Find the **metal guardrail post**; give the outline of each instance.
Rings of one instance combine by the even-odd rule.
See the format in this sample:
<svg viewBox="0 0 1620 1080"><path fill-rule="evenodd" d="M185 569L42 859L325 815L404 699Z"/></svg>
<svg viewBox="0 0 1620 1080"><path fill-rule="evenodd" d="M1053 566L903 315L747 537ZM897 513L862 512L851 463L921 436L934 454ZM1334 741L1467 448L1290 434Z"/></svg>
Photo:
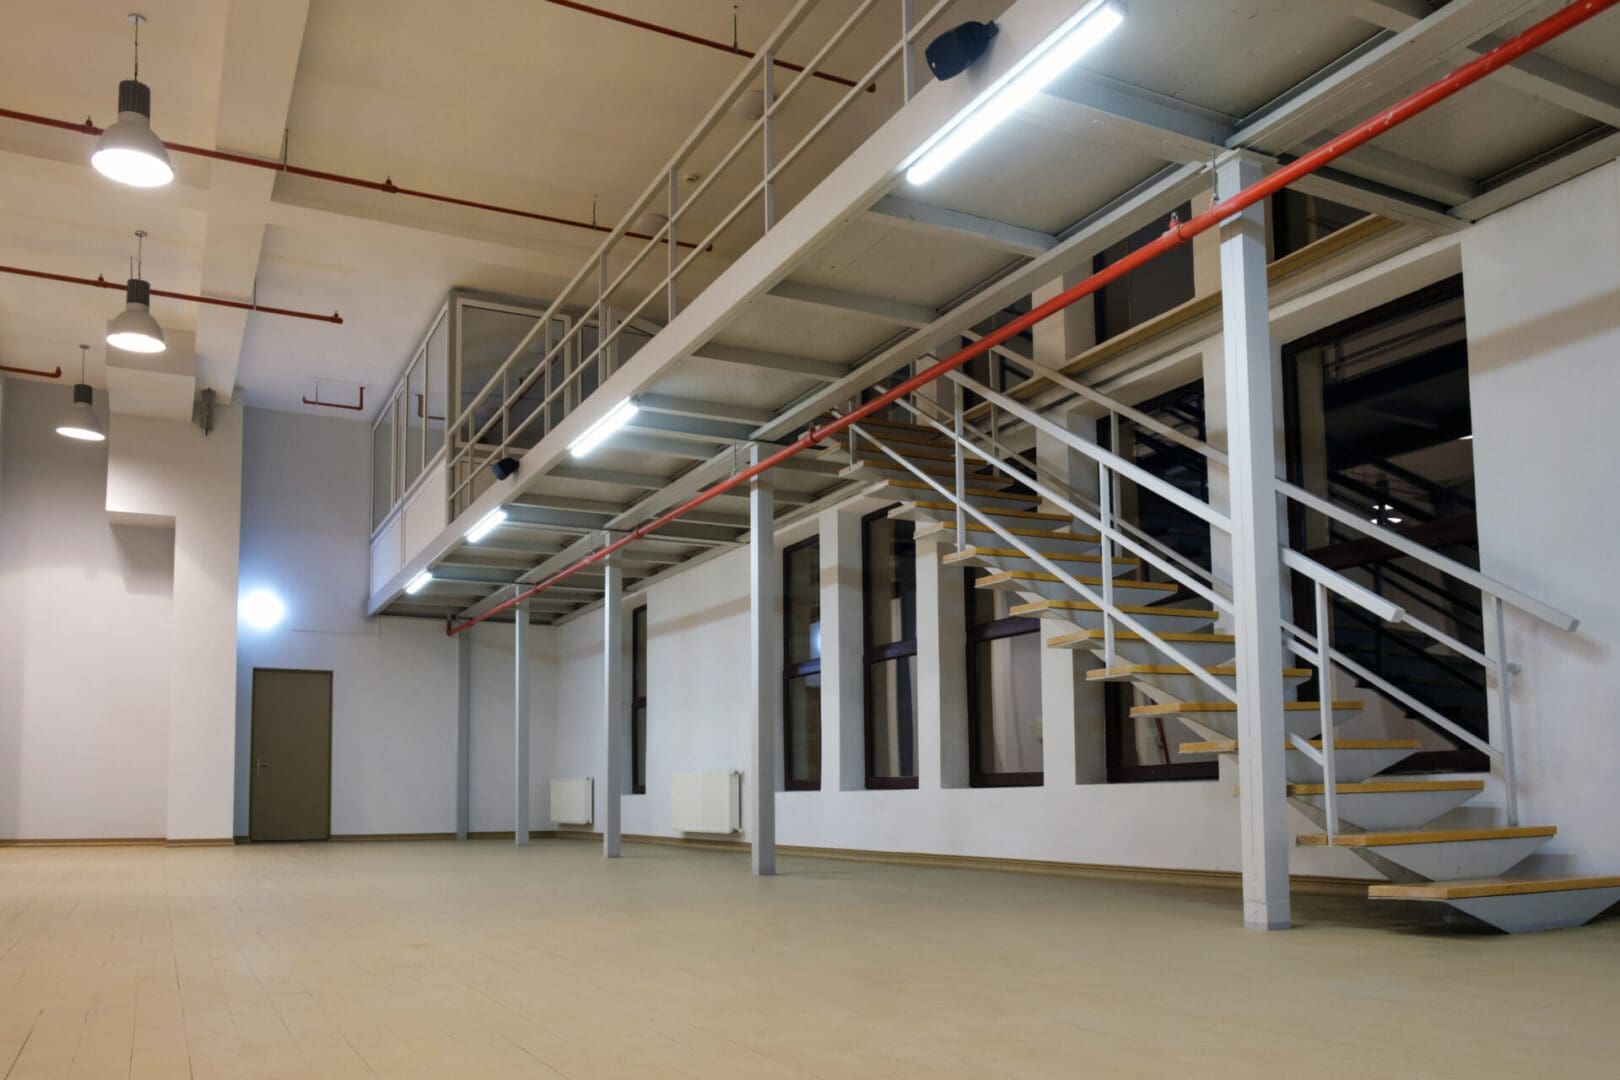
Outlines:
<svg viewBox="0 0 1620 1080"><path fill-rule="evenodd" d="M1330 612L1328 591L1320 580L1313 582L1316 630L1319 711L1321 726L1326 832L1330 845L1338 829L1333 701Z"/></svg>
<svg viewBox="0 0 1620 1080"><path fill-rule="evenodd" d="M902 37L901 64L903 95L903 100L908 103L916 93L915 45L911 38L914 21L914 0L900 0L901 12L901 29Z"/></svg>
<svg viewBox="0 0 1620 1080"><path fill-rule="evenodd" d="M955 440L953 444L956 515L956 544L958 553L967 546L965 513L963 506L965 491L965 465L962 439L964 415L964 392L962 386L958 383L954 385L954 424Z"/></svg>
<svg viewBox="0 0 1620 1080"><path fill-rule="evenodd" d="M1510 680L1512 669L1506 658L1507 648L1504 604L1502 598L1493 594L1488 596L1495 641L1497 669L1495 676L1495 693L1497 698L1499 731L1502 745L1506 811L1510 827L1517 827L1520 821L1519 817L1515 751L1511 710Z"/></svg>
<svg viewBox="0 0 1620 1080"><path fill-rule="evenodd" d="M1113 543L1107 534L1114 528L1113 494L1111 474L1104 463L1098 462L1099 519L1103 527L1099 536L1102 565L1102 593L1104 601L1103 620L1105 655L1105 667L1112 669L1116 661L1115 624L1108 611L1114 606Z"/></svg>
<svg viewBox="0 0 1620 1080"><path fill-rule="evenodd" d="M762 141L763 147L763 188L764 227L767 232L775 225L774 177L775 166L773 109L775 104L774 71L775 51L767 49L761 54L763 59L762 77L763 99Z"/></svg>
<svg viewBox="0 0 1620 1080"><path fill-rule="evenodd" d="M668 173L667 212L667 321L673 321L677 314L678 302L678 294L676 277L678 268L677 215L680 206L677 168L673 165Z"/></svg>

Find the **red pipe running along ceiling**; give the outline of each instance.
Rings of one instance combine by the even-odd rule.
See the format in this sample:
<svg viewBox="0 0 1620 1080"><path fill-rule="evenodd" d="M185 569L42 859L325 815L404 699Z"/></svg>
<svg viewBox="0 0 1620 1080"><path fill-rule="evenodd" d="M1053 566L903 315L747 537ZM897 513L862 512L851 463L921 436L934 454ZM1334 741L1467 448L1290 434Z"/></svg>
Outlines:
<svg viewBox="0 0 1620 1080"><path fill-rule="evenodd" d="M671 27L639 19L572 0L543 0L550 4L634 27L712 49L751 59L755 57L756 53L722 41L688 33ZM857 85L853 80L818 70L810 72L813 77L851 88ZM803 66L776 57L774 66L797 72L804 72ZM875 83L866 87L867 92L876 92Z"/></svg>
<svg viewBox="0 0 1620 1080"><path fill-rule="evenodd" d="M395 194L607 234L613 231L610 226L455 197L396 185L389 176L382 182L341 174L307 168L270 160L165 140L162 144L171 151L328 182L389 194ZM97 137L104 131L87 119L81 123L15 110L0 108L0 117ZM624 235L641 240L653 240L651 235L627 230ZM694 248L691 242L677 241L677 247Z"/></svg>
<svg viewBox="0 0 1620 1080"><path fill-rule="evenodd" d="M329 315L194 294L189 294L153 288L150 295L266 314L339 324L344 321L336 310ZM70 284L108 289L123 292L127 285L107 280L103 277L85 278L0 264L0 273L5 273Z"/></svg>
<svg viewBox="0 0 1620 1080"><path fill-rule="evenodd" d="M59 365L52 371L40 370L4 365L0 365L0 372L11 373L49 379L60 379L63 373L62 369Z"/></svg>
<svg viewBox="0 0 1620 1080"><path fill-rule="evenodd" d="M446 631L451 637L517 605L584 568L598 562L730 490L830 438L1116 280L1288 186L1610 8L1620 0L1578 0L1420 90L1183 223L1175 222L1157 239L1057 295L1032 310L828 424L811 429L793 443L650 520L543 581L476 616L458 623L447 618Z"/></svg>

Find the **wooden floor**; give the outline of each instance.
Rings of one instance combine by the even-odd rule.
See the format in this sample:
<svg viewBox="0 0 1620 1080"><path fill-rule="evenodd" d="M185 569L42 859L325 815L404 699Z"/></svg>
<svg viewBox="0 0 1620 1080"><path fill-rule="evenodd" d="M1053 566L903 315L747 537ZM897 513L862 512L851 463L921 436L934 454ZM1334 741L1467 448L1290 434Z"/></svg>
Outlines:
<svg viewBox="0 0 1620 1080"><path fill-rule="evenodd" d="M1234 891L1003 873L785 858L781 877L756 881L738 854L630 845L619 863L604 864L595 845L556 839L520 851L500 841L265 846L205 849L0 849L0 1076L42 1076L789 1077L1605 1077L1620 1076L1620 917L1579 929L1512 938L1433 923L1423 909L1338 898L1298 897L1294 932L1244 932Z"/></svg>

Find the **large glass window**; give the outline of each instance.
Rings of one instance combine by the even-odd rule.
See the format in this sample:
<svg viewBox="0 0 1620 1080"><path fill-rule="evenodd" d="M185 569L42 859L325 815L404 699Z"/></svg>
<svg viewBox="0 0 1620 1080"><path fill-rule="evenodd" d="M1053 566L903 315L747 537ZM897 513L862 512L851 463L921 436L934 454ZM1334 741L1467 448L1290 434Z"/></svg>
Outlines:
<svg viewBox="0 0 1620 1080"><path fill-rule="evenodd" d="M783 558L784 605L784 755L785 787L790 790L819 790L821 775L821 637L819 543L815 537L786 548Z"/></svg>
<svg viewBox="0 0 1620 1080"><path fill-rule="evenodd" d="M393 477L395 462L394 443L395 439L394 410L391 402L383 410L373 429L372 462L372 482L373 528L380 526L393 507L395 495Z"/></svg>
<svg viewBox="0 0 1620 1080"><path fill-rule="evenodd" d="M869 788L905 788L917 786L916 750L917 654L915 598L915 548L912 523L888 518L888 508L863 518L863 595L865 619L865 693L866 783Z"/></svg>
<svg viewBox="0 0 1620 1080"><path fill-rule="evenodd" d="M974 786L1017 786L1042 784L1043 770L1039 619L1009 615L1010 607L1019 600L1015 593L975 589L974 584L986 571L970 571L967 575L967 656L970 783Z"/></svg>
<svg viewBox="0 0 1620 1080"><path fill-rule="evenodd" d="M632 638L631 767L631 794L646 794L647 736L647 607L643 605L634 610L631 617Z"/></svg>
<svg viewBox="0 0 1620 1080"><path fill-rule="evenodd" d="M1267 207L1272 235L1272 259L1281 259L1367 216L1367 212L1292 189L1285 189L1272 197Z"/></svg>

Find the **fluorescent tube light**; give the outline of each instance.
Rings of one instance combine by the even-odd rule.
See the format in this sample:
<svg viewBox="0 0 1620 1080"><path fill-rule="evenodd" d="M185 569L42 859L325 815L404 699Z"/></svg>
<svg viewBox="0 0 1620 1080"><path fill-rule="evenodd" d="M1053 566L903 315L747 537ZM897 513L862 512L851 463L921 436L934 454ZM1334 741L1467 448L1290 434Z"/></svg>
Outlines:
<svg viewBox="0 0 1620 1080"><path fill-rule="evenodd" d="M424 570L414 577L404 590L406 594L413 595L419 592L428 584L434 580L434 576L431 572Z"/></svg>
<svg viewBox="0 0 1620 1080"><path fill-rule="evenodd" d="M638 413L639 409L633 400L627 398L616 406L569 444L568 449L573 457L582 458L586 456Z"/></svg>
<svg viewBox="0 0 1620 1080"><path fill-rule="evenodd" d="M906 180L913 185L925 185L1125 21L1123 13L1115 3L1093 0L1068 20L919 149L907 167Z"/></svg>
<svg viewBox="0 0 1620 1080"><path fill-rule="evenodd" d="M507 515L504 508L497 507L480 519L465 535L465 539L470 543L476 543L480 541L496 528L506 519Z"/></svg>

